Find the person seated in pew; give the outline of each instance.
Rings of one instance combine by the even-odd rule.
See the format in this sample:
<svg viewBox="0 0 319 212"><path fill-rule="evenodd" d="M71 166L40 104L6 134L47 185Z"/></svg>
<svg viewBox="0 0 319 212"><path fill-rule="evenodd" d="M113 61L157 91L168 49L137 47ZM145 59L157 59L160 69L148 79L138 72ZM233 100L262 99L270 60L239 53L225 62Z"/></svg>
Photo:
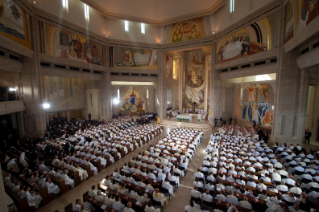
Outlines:
<svg viewBox="0 0 319 212"><path fill-rule="evenodd" d="M232 194L234 194L235 193L231 192L226 196L226 201L231 204L238 205L238 198Z"/></svg>
<svg viewBox="0 0 319 212"><path fill-rule="evenodd" d="M148 175L147 173L147 177L154 180L157 179L157 178L154 173L150 172L152 171L147 171Z"/></svg>
<svg viewBox="0 0 319 212"><path fill-rule="evenodd" d="M286 186L284 181L282 181L281 184L276 187L278 190L279 191L284 193L288 192L288 187Z"/></svg>
<svg viewBox="0 0 319 212"><path fill-rule="evenodd" d="M97 189L95 185L94 184L88 192L88 195L94 198L96 197L98 189L97 191Z"/></svg>
<svg viewBox="0 0 319 212"><path fill-rule="evenodd" d="M167 177L163 183L162 182L162 187L166 189L167 191L168 189L169 194L173 195L174 188L173 187L168 180L168 179Z"/></svg>
<svg viewBox="0 0 319 212"><path fill-rule="evenodd" d="M250 202L249 202L247 197L245 196L244 195L242 202L241 200L238 204L238 206L245 208L249 210L252 210L252 206Z"/></svg>
<svg viewBox="0 0 319 212"><path fill-rule="evenodd" d="M123 211L125 207L125 206L126 205L122 204L120 196L116 196L115 198L115 202L113 202L112 207L114 209L118 211L119 212L123 212Z"/></svg>
<svg viewBox="0 0 319 212"><path fill-rule="evenodd" d="M161 203L161 204L164 208L166 205L166 199L163 193L160 193L158 188L157 187L153 193L153 200L157 202Z"/></svg>
<svg viewBox="0 0 319 212"><path fill-rule="evenodd" d="M202 200L209 203L213 202L213 197L210 193L210 189L209 191L207 188L206 193L202 194Z"/></svg>
<svg viewBox="0 0 319 212"><path fill-rule="evenodd" d="M128 195L129 193L129 191L126 187L125 189L125 184L124 183L120 183L120 185L117 191L120 193L122 193L124 195Z"/></svg>
<svg viewBox="0 0 319 212"><path fill-rule="evenodd" d="M217 191L216 199L221 201L226 202L226 198L223 192L221 191Z"/></svg>
<svg viewBox="0 0 319 212"><path fill-rule="evenodd" d="M133 203L129 202L127 203L127 207L124 208L123 212L135 212L132 208L132 204Z"/></svg>
<svg viewBox="0 0 319 212"><path fill-rule="evenodd" d="M193 181L193 186L195 187L196 185L197 188L201 188L202 189L204 185L203 184L201 181L200 182L198 178L195 178L195 181Z"/></svg>
<svg viewBox="0 0 319 212"><path fill-rule="evenodd" d="M58 194L60 191L59 187L52 182L51 183L51 178L47 177L46 178L46 183L45 181L42 185L42 189L43 188L47 187L48 189L48 193Z"/></svg>
<svg viewBox="0 0 319 212"><path fill-rule="evenodd" d="M39 175L38 171L35 171L33 175L31 176L30 180L35 183L38 184L38 183L40 179L39 180Z"/></svg>
<svg viewBox="0 0 319 212"><path fill-rule="evenodd" d="M146 188L145 182L144 184L142 180L139 181L137 181L137 185L141 187Z"/></svg>
<svg viewBox="0 0 319 212"><path fill-rule="evenodd" d="M58 156L55 156L53 162L52 160L52 164L57 165L57 167L60 161L58 158Z"/></svg>
<svg viewBox="0 0 319 212"><path fill-rule="evenodd" d="M20 190L21 182L19 181L17 181L15 185L12 189L13 192L16 193Z"/></svg>
<svg viewBox="0 0 319 212"><path fill-rule="evenodd" d="M154 208L152 205L152 200L149 200L147 205L146 206L144 211L147 212L159 212L162 210L159 208Z"/></svg>
<svg viewBox="0 0 319 212"><path fill-rule="evenodd" d="M3 182L5 186L6 184L7 186L7 182L8 184L10 180L11 182L11 173L7 173L7 175L4 180Z"/></svg>
<svg viewBox="0 0 319 212"><path fill-rule="evenodd" d="M108 174L103 181L103 185L109 187L112 182L111 183L110 177Z"/></svg>
<svg viewBox="0 0 319 212"><path fill-rule="evenodd" d="M15 177L11 177L10 181L8 181L6 185L11 189L14 187L17 181Z"/></svg>
<svg viewBox="0 0 319 212"><path fill-rule="evenodd" d="M30 194L30 187L27 187L25 191L21 195L21 199L27 198L28 205L31 207L33 206L37 209L38 209L40 202L41 204L42 198L39 194L33 193L34 194Z"/></svg>
<svg viewBox="0 0 319 212"><path fill-rule="evenodd" d="M267 194L267 190L262 190L261 194L259 194L258 199L266 201L270 200L269 199L269 198Z"/></svg>
<svg viewBox="0 0 319 212"><path fill-rule="evenodd" d="M19 159L19 162L23 167L28 168L29 166L29 165L25 158L25 152L22 152Z"/></svg>
<svg viewBox="0 0 319 212"><path fill-rule="evenodd" d="M126 182L127 181L135 185L137 184L137 183L133 177L133 174L130 174L130 176L126 178Z"/></svg>
<svg viewBox="0 0 319 212"><path fill-rule="evenodd" d="M185 212L198 212L198 210L193 201L191 199L190 201L190 205L185 206Z"/></svg>
<svg viewBox="0 0 319 212"><path fill-rule="evenodd" d="M109 207L113 207L112 206L115 201L115 199L113 197L113 193L109 193L104 199L104 204Z"/></svg>
<svg viewBox="0 0 319 212"><path fill-rule="evenodd" d="M43 162L42 160L39 166L39 168L43 171L48 172L51 170L44 164L44 160Z"/></svg>
<svg viewBox="0 0 319 212"><path fill-rule="evenodd" d="M86 180L88 178L88 174L86 170L82 169L78 163L76 166L76 171L79 171L79 174L81 181Z"/></svg>
<svg viewBox="0 0 319 212"><path fill-rule="evenodd" d="M9 170L13 169L14 172L19 173L20 173L20 170L16 161L16 158L12 158L8 163L6 167L8 171Z"/></svg>
<svg viewBox="0 0 319 212"><path fill-rule="evenodd" d="M98 190L96 195L95 198L97 201L102 202L104 203L106 195L99 190Z"/></svg>
<svg viewBox="0 0 319 212"><path fill-rule="evenodd" d="M65 180L65 184L71 186L69 187L74 188L74 180L69 177L68 174L68 172L70 171L66 170L62 173L61 178L62 180L63 178Z"/></svg>

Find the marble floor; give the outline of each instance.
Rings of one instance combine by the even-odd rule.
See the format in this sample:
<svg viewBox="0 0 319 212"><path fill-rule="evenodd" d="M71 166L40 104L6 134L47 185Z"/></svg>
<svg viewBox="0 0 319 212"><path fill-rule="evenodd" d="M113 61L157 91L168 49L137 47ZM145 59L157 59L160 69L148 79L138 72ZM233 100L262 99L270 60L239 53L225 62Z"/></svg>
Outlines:
<svg viewBox="0 0 319 212"><path fill-rule="evenodd" d="M148 149L150 145L155 144L162 138L166 136L170 131L177 127L184 127L196 129L200 129L204 131L204 138L197 150L195 156L189 166L187 172L183 180L181 180L179 188L175 191L172 197L165 210L166 211L176 211L180 212L184 211L184 207L189 204L189 201L191 197L191 189L193 188L194 174L197 168L201 166L203 159L205 149L208 143L209 137L212 133L218 130L217 128L212 128L205 120L199 124L196 122L187 123L183 122L177 122L172 119L164 119L161 124L164 128L163 133L152 140L143 146L139 148L134 151L100 172L96 175L81 183L80 185L69 191L65 194L57 198L50 203L44 207L42 207L36 211L41 212L55 211L64 212L64 207L70 203L74 203L77 198L82 199L82 195L91 188L91 186L97 184L104 179L106 175L111 175L115 168L120 168L133 157L138 155L139 152L144 151ZM307 151L311 148L318 148L318 146L310 144L303 144Z"/></svg>

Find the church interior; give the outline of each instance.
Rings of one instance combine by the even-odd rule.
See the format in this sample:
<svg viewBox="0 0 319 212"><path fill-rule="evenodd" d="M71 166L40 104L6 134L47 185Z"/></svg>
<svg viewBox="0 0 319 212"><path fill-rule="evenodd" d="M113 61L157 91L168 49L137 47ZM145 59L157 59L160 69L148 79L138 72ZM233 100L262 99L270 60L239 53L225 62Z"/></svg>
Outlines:
<svg viewBox="0 0 319 212"><path fill-rule="evenodd" d="M0 212L93 212L156 212L169 211L202 212L249 212L286 212L319 211L319 0L116 0L0 0L0 203Z"/></svg>

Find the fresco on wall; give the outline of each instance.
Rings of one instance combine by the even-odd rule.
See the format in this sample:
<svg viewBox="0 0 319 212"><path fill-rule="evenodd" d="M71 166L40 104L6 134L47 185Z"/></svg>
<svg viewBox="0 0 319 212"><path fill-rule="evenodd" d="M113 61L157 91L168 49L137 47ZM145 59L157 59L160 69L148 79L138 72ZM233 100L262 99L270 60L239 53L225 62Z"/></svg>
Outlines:
<svg viewBox="0 0 319 212"><path fill-rule="evenodd" d="M240 58L262 52L269 50L277 46L275 40L276 22L276 13L275 13L265 18L230 35L218 41L216 51L217 58L217 63L223 63L231 60Z"/></svg>
<svg viewBox="0 0 319 212"><path fill-rule="evenodd" d="M319 15L319 4L318 0L290 0L286 5L285 7L286 11L286 26L285 43L289 40L295 35L300 32Z"/></svg>
<svg viewBox="0 0 319 212"><path fill-rule="evenodd" d="M42 42L42 52L49 55L58 57L68 59L84 62L97 65L104 65L104 59L103 45L92 40L81 36L58 28L54 26L49 25L41 22L40 27L43 33Z"/></svg>
<svg viewBox="0 0 319 212"><path fill-rule="evenodd" d="M202 49L198 50L190 51L186 52L187 56L186 64L185 77L185 93L183 107L188 108L192 108L192 103L196 102L197 106L197 108L204 108L205 88L205 55Z"/></svg>
<svg viewBox="0 0 319 212"><path fill-rule="evenodd" d="M198 18L188 21L186 21L178 23L172 25L169 36L169 43L171 43L189 40L204 37L205 35L204 19L201 17L202 18Z"/></svg>
<svg viewBox="0 0 319 212"><path fill-rule="evenodd" d="M30 24L29 15L17 4L12 0L0 0L0 35L1 35L28 48L31 49L30 28Z"/></svg>
<svg viewBox="0 0 319 212"><path fill-rule="evenodd" d="M243 101L242 118L246 120L251 122L255 119L256 123L262 126L271 126L272 108L269 107L269 85L267 84L248 84L243 86ZM239 117L239 94L238 92L237 100L236 117Z"/></svg>
<svg viewBox="0 0 319 212"><path fill-rule="evenodd" d="M114 50L114 59L115 67L128 68L152 69L158 69L157 60L157 51L144 49L125 48L119 47L115 47Z"/></svg>

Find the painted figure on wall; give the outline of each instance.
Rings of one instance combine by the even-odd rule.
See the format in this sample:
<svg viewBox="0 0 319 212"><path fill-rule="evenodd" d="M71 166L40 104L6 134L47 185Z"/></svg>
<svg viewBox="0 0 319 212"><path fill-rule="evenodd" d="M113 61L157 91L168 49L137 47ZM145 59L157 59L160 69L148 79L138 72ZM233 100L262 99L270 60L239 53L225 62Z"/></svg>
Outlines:
<svg viewBox="0 0 319 212"><path fill-rule="evenodd" d="M31 49L30 29L29 16L22 8L12 0L0 0L0 35L1 35L30 49Z"/></svg>
<svg viewBox="0 0 319 212"><path fill-rule="evenodd" d="M201 38L205 36L205 27L204 20L202 17L194 19L191 20L178 23L172 25L171 30L167 33L169 33L168 42L171 43L189 40L199 38Z"/></svg>
<svg viewBox="0 0 319 212"><path fill-rule="evenodd" d="M271 113L268 102L269 102L269 85L267 84L249 84L244 86L244 90L243 91L244 94L243 98L245 99L242 111L242 118L248 121L253 122L251 121L256 121L256 123L262 126L270 126L271 124ZM237 97L237 101L236 116L239 115L237 109L239 108L239 104L238 95ZM257 96L256 98L256 94L257 92Z"/></svg>
<svg viewBox="0 0 319 212"><path fill-rule="evenodd" d="M114 57L115 67L120 67L127 68L125 67L136 68L142 68L157 69L157 51L150 50L144 49L127 48L117 47L118 48L114 48Z"/></svg>
<svg viewBox="0 0 319 212"><path fill-rule="evenodd" d="M186 68L185 73L185 93L183 105L187 108L192 108L194 101L199 109L203 107L205 100L205 55L202 49L198 49L200 50L196 50L187 52Z"/></svg>
<svg viewBox="0 0 319 212"><path fill-rule="evenodd" d="M145 111L146 109L145 101L143 99L139 92L133 87L128 87L128 90L123 99L123 104L121 108L121 110L126 111L132 111L132 106L138 110L136 111Z"/></svg>
<svg viewBox="0 0 319 212"><path fill-rule="evenodd" d="M43 44L43 53L62 58L80 61L81 62L85 62L91 64L99 65L103 65L103 45L96 42L85 37L80 36L47 24L41 22L40 27L43 32L44 36Z"/></svg>
<svg viewBox="0 0 319 212"><path fill-rule="evenodd" d="M276 35L274 34L277 26L275 21L276 19L276 13L273 13L265 18L246 27L218 41L216 47L216 55L217 63L222 63L227 62L231 60L240 58L244 57L265 51L272 49L276 45L274 41Z"/></svg>
<svg viewBox="0 0 319 212"><path fill-rule="evenodd" d="M295 34L296 34L303 31L302 30L316 18L318 17L319 13L319 5L318 0L289 0L285 7L286 7L286 31L285 38L284 42L286 42L293 38Z"/></svg>

